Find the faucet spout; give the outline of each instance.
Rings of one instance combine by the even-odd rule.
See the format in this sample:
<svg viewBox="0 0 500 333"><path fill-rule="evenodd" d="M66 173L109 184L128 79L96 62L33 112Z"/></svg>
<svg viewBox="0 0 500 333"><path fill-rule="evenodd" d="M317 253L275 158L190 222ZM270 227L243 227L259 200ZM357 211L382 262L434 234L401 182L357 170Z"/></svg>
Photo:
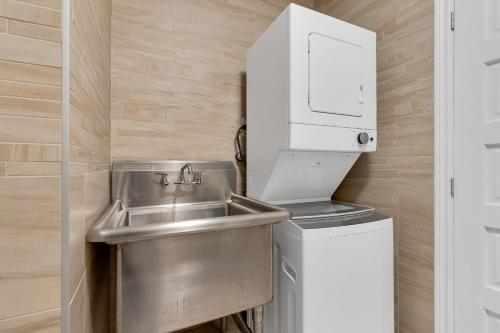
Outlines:
<svg viewBox="0 0 500 333"><path fill-rule="evenodd" d="M191 163L188 163L186 164L182 167L180 171L181 171L181 175L184 175L185 168L186 169L188 170L188 174L192 174L192 167Z"/></svg>
<svg viewBox="0 0 500 333"><path fill-rule="evenodd" d="M193 173L193 169L191 163L186 163L180 170L178 182L175 184L187 184L185 173L186 169L188 174L192 175ZM194 178L193 176L194 180L189 183L193 185L197 185L201 184L201 174L197 173L195 173Z"/></svg>

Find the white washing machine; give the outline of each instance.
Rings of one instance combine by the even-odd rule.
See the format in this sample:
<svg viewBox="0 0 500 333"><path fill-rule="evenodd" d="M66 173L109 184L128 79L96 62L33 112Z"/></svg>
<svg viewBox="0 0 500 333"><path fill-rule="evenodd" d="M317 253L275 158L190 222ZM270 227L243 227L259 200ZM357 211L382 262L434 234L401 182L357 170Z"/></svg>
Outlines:
<svg viewBox="0 0 500 333"><path fill-rule="evenodd" d="M292 212L293 219L276 225L274 229L275 250L274 255L274 301L265 308L264 331L272 333L389 333L394 332L393 253L393 227L392 218L377 213L374 209L351 204L327 201L281 205Z"/></svg>

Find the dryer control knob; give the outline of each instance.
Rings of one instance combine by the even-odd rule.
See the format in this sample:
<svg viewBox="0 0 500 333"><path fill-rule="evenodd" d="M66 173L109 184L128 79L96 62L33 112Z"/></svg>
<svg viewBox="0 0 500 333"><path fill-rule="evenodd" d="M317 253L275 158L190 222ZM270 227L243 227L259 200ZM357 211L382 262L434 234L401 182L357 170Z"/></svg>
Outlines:
<svg viewBox="0 0 500 333"><path fill-rule="evenodd" d="M369 141L370 140L369 135L367 132L361 132L360 134L359 132L357 139L359 144L367 144Z"/></svg>

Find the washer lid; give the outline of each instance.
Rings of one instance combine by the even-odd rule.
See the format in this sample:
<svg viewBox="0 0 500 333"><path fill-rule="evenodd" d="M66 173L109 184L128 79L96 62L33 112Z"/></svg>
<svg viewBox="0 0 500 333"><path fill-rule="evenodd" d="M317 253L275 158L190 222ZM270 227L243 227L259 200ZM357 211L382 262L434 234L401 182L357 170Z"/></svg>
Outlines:
<svg viewBox="0 0 500 333"><path fill-rule="evenodd" d="M317 202L311 202L288 204L278 205L290 211L292 216L292 220L296 220L311 219L329 217L345 216L367 212L374 211L374 208L367 207L348 203L333 201L321 201Z"/></svg>
<svg viewBox="0 0 500 333"><path fill-rule="evenodd" d="M342 227L358 225L363 224L370 224L373 222L378 222L383 221L388 219L388 217L384 215L378 213L374 211L368 211L368 212L359 214L349 215L345 215L325 217L316 219L299 219L292 222L302 229L320 229ZM373 230L372 226L369 230Z"/></svg>

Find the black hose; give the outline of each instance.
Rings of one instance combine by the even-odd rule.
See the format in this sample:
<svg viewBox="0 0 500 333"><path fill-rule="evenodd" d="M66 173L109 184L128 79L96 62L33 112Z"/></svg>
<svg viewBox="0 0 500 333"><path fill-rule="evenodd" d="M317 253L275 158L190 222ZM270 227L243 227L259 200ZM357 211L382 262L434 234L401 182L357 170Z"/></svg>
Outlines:
<svg viewBox="0 0 500 333"><path fill-rule="evenodd" d="M241 126L240 127L237 131L235 139L236 143L236 153L235 157L237 161L244 163L246 165L246 155L242 147L240 137L243 131L247 132L246 131L246 124L245 124Z"/></svg>

